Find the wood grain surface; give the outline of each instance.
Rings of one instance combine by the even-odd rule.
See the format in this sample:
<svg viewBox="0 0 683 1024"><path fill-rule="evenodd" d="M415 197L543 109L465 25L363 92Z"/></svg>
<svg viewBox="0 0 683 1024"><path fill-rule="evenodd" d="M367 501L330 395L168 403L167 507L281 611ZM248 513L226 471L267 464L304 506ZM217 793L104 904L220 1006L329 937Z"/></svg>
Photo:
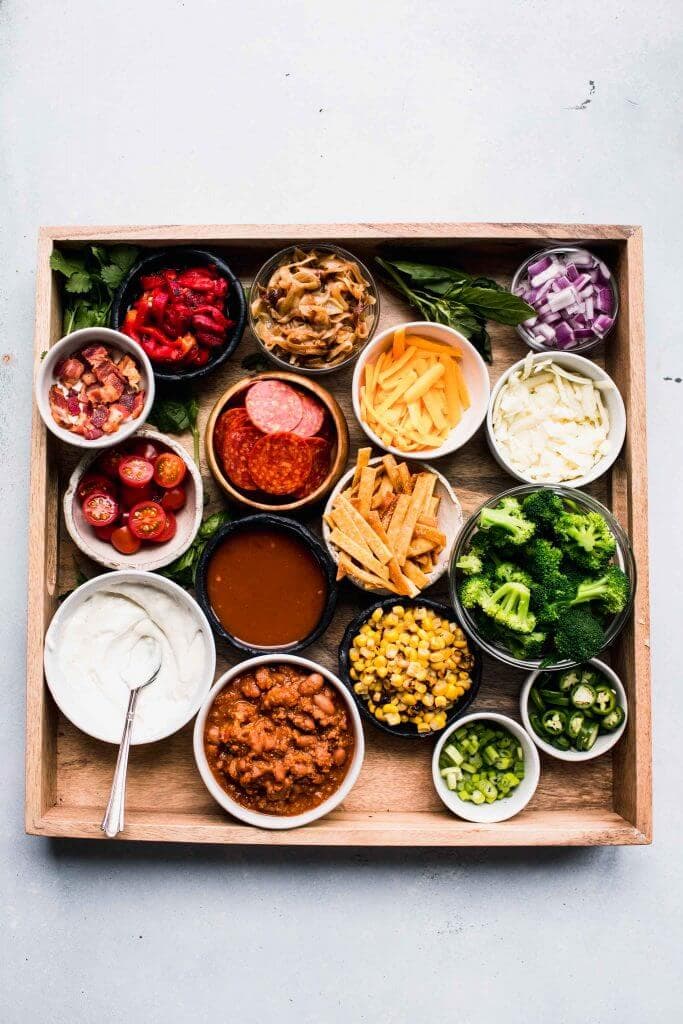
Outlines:
<svg viewBox="0 0 683 1024"><path fill-rule="evenodd" d="M394 739L366 726L367 754L358 782L340 809L305 829L270 833L233 822L210 798L193 764L190 726L163 742L131 750L127 804L127 827L121 838L197 842L317 845L579 845L643 843L651 840L649 617L647 577L647 500L641 230L626 226L534 225L370 225L45 228L39 239L35 357L60 337L59 296L47 264L53 242L130 241L140 244L210 242L246 285L265 258L293 239L329 239L348 246L372 268L375 255L447 259L469 271L488 274L506 285L522 259L551 240L584 240L617 271L622 306L617 327L598 359L613 375L624 397L628 415L627 443L612 472L587 490L612 507L631 537L639 572L634 618L607 657L621 675L629 697L629 723L625 737L612 754L577 766L542 756L541 783L528 809L511 821L489 826L473 825L451 816L434 792L429 765L432 741ZM28 633L26 829L33 834L100 838L99 825L108 794L117 750L85 736L57 712L43 683L42 641L58 595L74 586L76 567L89 576L99 572L72 544L64 527L58 502L78 455L48 436L36 411L33 421ZM481 429L467 447L436 464L453 485L467 517L482 501L515 484L493 461ZM518 693L525 674L486 657L481 689L472 710L493 709L518 717ZM348 583L341 586L336 616L323 641L308 648L305 654L336 672L338 645L349 618L373 599ZM247 373L240 362L256 348L248 330L231 361L202 383L200 421L201 434L217 397ZM491 382L528 351L513 328L491 325L494 355ZM365 438L353 415L350 399L351 368L323 378L346 414L350 435L350 463ZM416 315L382 285L380 330ZM207 514L225 507L225 499L203 460ZM244 658L219 640L217 674ZM320 533L320 507L295 515ZM446 597L448 587L443 580L428 592L433 598Z"/></svg>

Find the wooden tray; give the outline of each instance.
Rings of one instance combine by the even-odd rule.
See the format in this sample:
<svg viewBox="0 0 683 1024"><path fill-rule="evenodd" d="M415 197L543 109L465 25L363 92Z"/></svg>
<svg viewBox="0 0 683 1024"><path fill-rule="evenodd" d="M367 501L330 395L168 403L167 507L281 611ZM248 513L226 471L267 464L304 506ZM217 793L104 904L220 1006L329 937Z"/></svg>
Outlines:
<svg viewBox="0 0 683 1024"><path fill-rule="evenodd" d="M367 755L359 780L342 808L304 829L268 832L234 822L213 802L194 767L190 725L166 741L131 751L125 839L240 844L460 846L642 844L651 842L651 768L645 378L641 229L628 226L513 224L366 224L346 225L44 228L39 235L35 359L61 336L60 300L48 260L54 243L131 242L144 246L197 242L217 248L245 283L268 256L295 239L335 240L372 266L375 254L400 252L436 262L447 257L466 270L484 273L508 284L521 259L551 241L581 241L603 256L616 274L622 302L616 328L605 347L605 364L626 402L629 429L623 451L610 473L589 490L612 508L631 538L639 575L633 617L609 654L624 683L630 700L627 734L610 755L576 766L542 756L541 784L527 809L511 821L490 825L467 824L447 812L434 792L430 772L431 742L393 739L367 727ZM43 639L59 595L74 585L74 559L91 576L95 571L72 546L63 526L60 498L75 455L49 435L34 410L32 442L27 681L26 832L45 836L103 838L99 828L114 769L116 749L84 736L57 712L43 681ZM438 463L455 487L467 516L483 500L514 483L494 463L481 430L465 449ZM482 687L474 707L518 715L517 696L524 674L486 659ZM336 618L324 641L305 653L336 671L338 643L346 624L365 598L348 584L342 588ZM247 332L232 361L207 380L201 395L200 425L203 429L216 397L228 384L246 373L240 362L255 346ZM492 381L528 351L512 328L494 326ZM349 370L325 378L344 408L350 428L352 457L364 437L351 413ZM382 287L381 328L415 316L400 300ZM217 672L241 659L219 642ZM224 502L204 465L211 512ZM445 593L445 586L436 586L432 596Z"/></svg>

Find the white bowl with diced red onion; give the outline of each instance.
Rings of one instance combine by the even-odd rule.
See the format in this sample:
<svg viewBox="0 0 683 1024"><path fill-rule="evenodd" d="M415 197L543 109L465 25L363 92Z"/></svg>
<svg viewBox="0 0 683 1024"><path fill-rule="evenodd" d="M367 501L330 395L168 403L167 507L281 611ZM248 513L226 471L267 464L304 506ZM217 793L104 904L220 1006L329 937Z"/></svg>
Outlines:
<svg viewBox="0 0 683 1024"><path fill-rule="evenodd" d="M605 339L614 326L618 310L618 291L612 274L606 263L584 248L572 246L558 246L535 253L522 264L513 278L511 291L523 299L537 311L535 315L517 326L518 333L529 346L537 351L569 351L575 353L588 351Z"/></svg>

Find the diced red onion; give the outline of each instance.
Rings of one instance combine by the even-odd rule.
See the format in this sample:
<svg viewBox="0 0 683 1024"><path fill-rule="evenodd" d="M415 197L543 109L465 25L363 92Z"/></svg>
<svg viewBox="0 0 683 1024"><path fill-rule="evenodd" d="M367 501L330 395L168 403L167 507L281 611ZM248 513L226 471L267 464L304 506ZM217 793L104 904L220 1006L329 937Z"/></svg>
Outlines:
<svg viewBox="0 0 683 1024"><path fill-rule="evenodd" d="M603 262L586 250L578 250L571 253L546 253L529 265L526 276L514 291L536 310L536 315L524 322L523 327L527 329L531 341L540 347L568 349L583 344L591 338L603 338L614 323L615 297L610 279L610 271Z"/></svg>

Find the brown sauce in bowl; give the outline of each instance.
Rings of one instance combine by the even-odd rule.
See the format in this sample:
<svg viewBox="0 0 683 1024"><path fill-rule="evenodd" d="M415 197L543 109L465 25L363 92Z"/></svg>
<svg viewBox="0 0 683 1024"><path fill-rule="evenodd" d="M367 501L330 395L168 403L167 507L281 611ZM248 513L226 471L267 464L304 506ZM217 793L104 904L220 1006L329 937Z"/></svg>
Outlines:
<svg viewBox="0 0 683 1024"><path fill-rule="evenodd" d="M215 698L207 716L204 734L204 749L212 773L219 784L236 802L255 811L282 816L297 815L318 806L337 791L351 766L355 745L353 722L341 694L320 673L307 671L293 664L262 665L233 678Z"/></svg>
<svg viewBox="0 0 683 1024"><path fill-rule="evenodd" d="M212 556L207 572L207 590L212 610L225 630L238 640L256 647L278 647L302 641L312 633L323 615L327 594L327 584L323 570L303 540L276 529L248 528L228 535Z"/></svg>

